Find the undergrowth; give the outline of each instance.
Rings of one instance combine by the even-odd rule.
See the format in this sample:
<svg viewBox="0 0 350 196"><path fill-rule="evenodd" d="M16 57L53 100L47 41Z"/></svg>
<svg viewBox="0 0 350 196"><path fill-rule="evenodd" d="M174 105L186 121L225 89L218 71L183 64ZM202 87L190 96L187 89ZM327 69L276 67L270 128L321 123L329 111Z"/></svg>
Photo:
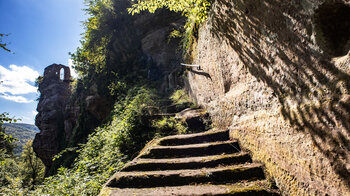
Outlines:
<svg viewBox="0 0 350 196"><path fill-rule="evenodd" d="M81 145L77 153L79 154L72 168L67 168L61 167L56 175L47 178L43 184L37 187L31 194L34 195L97 195L108 178L123 167L125 163L135 157L140 150L144 147L146 143L156 137L160 137L173 134L186 133L187 129L183 124L173 117L167 117L160 119L153 119L148 110L151 107L158 107L158 97L154 91L146 87L134 87L128 91L124 99L115 103L112 118L110 122L95 129L94 133L88 137L87 143Z"/></svg>
<svg viewBox="0 0 350 196"><path fill-rule="evenodd" d="M191 103L192 105L192 107L196 107L196 103L195 105L194 103L190 97L185 90L181 89L180 90L176 90L175 93L174 91L170 97L171 101L175 104L182 104Z"/></svg>
<svg viewBox="0 0 350 196"><path fill-rule="evenodd" d="M162 137L167 135L178 134L184 134L188 132L188 128L182 122L178 120L173 117L165 117L159 120L155 120L153 123L153 126L156 130L155 137Z"/></svg>
<svg viewBox="0 0 350 196"><path fill-rule="evenodd" d="M112 120L108 123L95 129L95 132L88 137L87 143L80 145L80 149L76 151L79 154L72 168L67 168L61 167L57 174L46 179L43 185L39 186L33 193L35 195L96 195L100 192L101 187L111 175L120 169L126 161L131 159L134 154L155 134L148 132L150 123L147 122L149 118L146 110L147 106L155 105L154 98L154 93L150 90L144 87L136 87L129 90L127 94L123 100L117 102L114 107Z"/></svg>
<svg viewBox="0 0 350 196"><path fill-rule="evenodd" d="M115 30L126 28L133 24L132 17L126 13L126 8L131 6L129 0L85 0L87 7L86 12L91 17L84 23L86 30L81 41L82 45L71 57L75 64L74 68L78 71L80 77L75 83L71 103L78 102L95 89L97 94L106 95L114 106L108 119L101 122L95 123L85 110L81 111L69 145L65 152L60 153L61 157L67 164L56 161L59 168L57 174L47 178L42 185L36 186L36 189L27 194L32 195L98 195L103 185L111 175L120 170L126 162L134 158L147 142L156 137L187 132L187 128L175 118L167 117L160 119L154 118L151 110L158 111L160 107L158 102L159 98L154 90L141 81L147 77L143 70L144 63L140 60L134 59L133 56L128 56L127 60L123 60L123 56L134 54L138 46L132 39L126 39L122 44L129 46L120 50L114 50L115 42L124 32ZM198 30L198 26L206 20L210 4L208 0L173 0L169 1L145 0L133 5L129 10L133 14L146 10L153 12L157 9L164 7L176 12L180 12L188 19L184 28L182 46L187 54ZM175 93L172 101L176 104L189 104L189 99L180 91ZM74 154L75 160L62 157L67 154ZM84 104L79 107L84 109ZM95 129L91 128L100 125Z"/></svg>

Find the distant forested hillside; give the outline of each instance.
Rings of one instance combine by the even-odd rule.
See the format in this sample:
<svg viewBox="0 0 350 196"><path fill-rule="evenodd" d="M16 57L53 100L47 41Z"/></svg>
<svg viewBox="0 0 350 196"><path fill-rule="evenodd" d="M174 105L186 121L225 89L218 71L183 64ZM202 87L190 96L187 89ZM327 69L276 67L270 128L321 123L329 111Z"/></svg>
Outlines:
<svg viewBox="0 0 350 196"><path fill-rule="evenodd" d="M6 134L12 135L12 136L18 140L15 143L17 147L14 150L14 154L17 155L15 156L20 155L21 151L22 153L23 147L27 142L29 140L33 140L35 136L35 134L39 132L40 131L35 125L19 123L7 123L3 124L3 126L5 129Z"/></svg>

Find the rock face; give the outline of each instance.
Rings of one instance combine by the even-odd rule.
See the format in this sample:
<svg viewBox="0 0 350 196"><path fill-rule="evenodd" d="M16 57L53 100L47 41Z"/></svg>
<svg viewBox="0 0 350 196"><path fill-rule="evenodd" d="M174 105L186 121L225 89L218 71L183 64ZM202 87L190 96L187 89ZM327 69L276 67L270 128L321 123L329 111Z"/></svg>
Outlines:
<svg viewBox="0 0 350 196"><path fill-rule="evenodd" d="M179 46L179 39L170 39L169 36L171 32L175 29L180 29L184 23L184 19L181 15L164 10L160 10L153 14L146 13L136 18L134 23L141 41L141 47L143 52L152 58L157 67L163 71L173 71L170 69L176 67L174 66L179 66L179 60L181 60L181 54L176 52Z"/></svg>
<svg viewBox="0 0 350 196"><path fill-rule="evenodd" d="M36 134L33 144L33 149L46 166L46 168L50 168L52 163L52 159L55 154L59 153L63 146L65 134L64 129L64 121L66 102L70 95L70 86L71 76L69 67L62 65L53 64L45 68L44 75L39 85L39 90L41 94L37 108L38 113L36 117L36 126L40 129L40 133Z"/></svg>
<svg viewBox="0 0 350 196"><path fill-rule="evenodd" d="M63 150L68 147L75 147L78 143L83 142L86 138L94 129L103 120L108 116L112 108L111 101L104 96L98 94L96 86L92 85L88 90L72 96L71 87L70 88L71 79L70 70L68 66L54 64L45 68L44 75L39 85L39 90L41 94L37 108L38 113L36 117L36 124L41 132L37 134L33 142L33 146L34 150L46 166L46 175L53 175L59 164L54 164L52 160L54 156ZM79 117L82 113L85 117L79 124ZM74 159L74 155L68 155L70 159Z"/></svg>
<svg viewBox="0 0 350 196"><path fill-rule="evenodd" d="M148 79L155 81L161 81L160 92L168 92L176 88L181 82L177 76L178 72L181 68L180 64L182 59L181 52L179 52L179 44L180 40L178 39L169 38L170 33L175 29L180 29L183 25L185 21L181 15L162 9L153 14L147 13L137 16L134 22L135 28L140 41L141 52L147 56L146 65L148 68Z"/></svg>
<svg viewBox="0 0 350 196"><path fill-rule="evenodd" d="M80 143L85 142L87 137L110 113L113 108L113 99L108 95L99 92L98 82L105 84L100 81L92 81L82 90L72 95L70 87L70 70L67 66L53 64L46 68L42 81L39 86L39 90L41 95L37 109L39 113L36 118L36 124L41 131L36 137L33 144L34 150L43 161L46 166L47 175L54 174L59 164L53 163L52 158L64 149L68 147L75 147ZM143 13L135 18L128 14L123 15L115 22L119 25L111 44L111 59L114 59L121 71L126 73L135 72L136 68L141 73L140 69L148 69L144 71L147 78L160 84L158 85L160 91L165 93L175 88L179 82L175 75L181 59L181 54L176 52L178 46L179 40L169 40L169 34L173 29L178 28L183 24L184 20L182 16L165 10L159 10L155 14ZM75 160L72 154L72 156L68 153L69 159Z"/></svg>
<svg viewBox="0 0 350 196"><path fill-rule="evenodd" d="M194 53L194 64L200 64L202 69L188 72L188 88L195 99L209 111L215 126L230 127L232 137L240 139L242 145L251 151L254 159L264 162L268 172L286 195L350 195L350 112L349 97L350 83L349 54L350 6L348 1L305 0L295 1L215 0L208 21L200 29L197 49Z"/></svg>
<svg viewBox="0 0 350 196"><path fill-rule="evenodd" d="M118 63L118 72L123 73L138 72L148 79L160 83L159 87L159 91L164 93L176 88L180 81L175 77L178 69L182 67L180 65L182 57L181 52L178 51L180 39L170 39L169 36L172 31L176 29L180 29L183 25L185 21L183 17L179 14L171 12L165 9L161 9L152 14L146 12L133 16L127 13L121 15L117 21L114 22L118 24L118 30L116 30L113 38L112 45L113 50L110 57L112 62Z"/></svg>

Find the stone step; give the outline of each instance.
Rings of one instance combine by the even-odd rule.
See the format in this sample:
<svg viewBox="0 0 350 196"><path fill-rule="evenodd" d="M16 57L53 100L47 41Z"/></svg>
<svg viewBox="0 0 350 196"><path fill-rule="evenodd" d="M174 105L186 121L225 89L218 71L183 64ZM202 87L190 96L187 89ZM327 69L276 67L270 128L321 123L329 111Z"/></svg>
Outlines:
<svg viewBox="0 0 350 196"><path fill-rule="evenodd" d="M106 188L99 196L118 196L122 195L145 196L154 196L158 195L165 196L172 196L176 195L187 196L198 196L202 195L223 196L227 195L244 196L279 196L278 192L269 188L270 184L265 180L261 181L255 181L238 183L226 185L226 184L222 185L202 184L189 185L181 186L165 187L147 188L135 189L137 188L126 188L122 189L118 188Z"/></svg>
<svg viewBox="0 0 350 196"><path fill-rule="evenodd" d="M177 159L176 158L172 159L137 159L133 161L128 163L121 171L141 171L164 170L169 170L188 169L211 168L219 166L227 165L240 164L247 163L252 161L248 153L244 152L232 154L224 155L217 155L201 157L193 157Z"/></svg>
<svg viewBox="0 0 350 196"><path fill-rule="evenodd" d="M196 144L177 146L153 146L142 152L137 158L153 158L157 159L166 158L173 158L194 157L216 155L229 154L236 153L241 151L239 144L237 140L232 140L228 141L211 143Z"/></svg>
<svg viewBox="0 0 350 196"><path fill-rule="evenodd" d="M263 170L261 164L252 163L246 164L231 166L212 168L208 168L193 170L175 170L157 171L135 172L119 172L114 175L107 183L106 187L131 188L148 188L152 187L173 186L178 186L194 184L205 183L216 184L225 183L229 183L247 180L260 180L265 178Z"/></svg>
<svg viewBox="0 0 350 196"><path fill-rule="evenodd" d="M219 130L221 131L211 131L193 134L181 135L177 135L165 137L159 140L159 145L168 146L185 145L201 143L208 143L212 142L225 141L230 139L229 136L229 131L227 130L223 131Z"/></svg>

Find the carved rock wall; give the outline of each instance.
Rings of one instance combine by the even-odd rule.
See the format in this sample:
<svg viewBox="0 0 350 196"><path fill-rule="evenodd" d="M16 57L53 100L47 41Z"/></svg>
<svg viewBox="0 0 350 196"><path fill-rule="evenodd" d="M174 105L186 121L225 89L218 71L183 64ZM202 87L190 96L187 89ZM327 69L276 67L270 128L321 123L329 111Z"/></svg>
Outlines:
<svg viewBox="0 0 350 196"><path fill-rule="evenodd" d="M350 33L345 33L350 29L349 18L349 1L301 0L297 1L275 0L239 0L235 1L223 0L215 0L208 21L200 30L197 50L193 53L194 63L201 65L202 70L193 70L188 72L188 89L197 102L208 109L216 126L230 127L232 137L239 138L243 146L252 152L253 158L264 163L270 176L287 195L350 195L350 101L349 97L350 81L349 61L350 57L348 42ZM336 55L343 56L332 60Z"/></svg>

